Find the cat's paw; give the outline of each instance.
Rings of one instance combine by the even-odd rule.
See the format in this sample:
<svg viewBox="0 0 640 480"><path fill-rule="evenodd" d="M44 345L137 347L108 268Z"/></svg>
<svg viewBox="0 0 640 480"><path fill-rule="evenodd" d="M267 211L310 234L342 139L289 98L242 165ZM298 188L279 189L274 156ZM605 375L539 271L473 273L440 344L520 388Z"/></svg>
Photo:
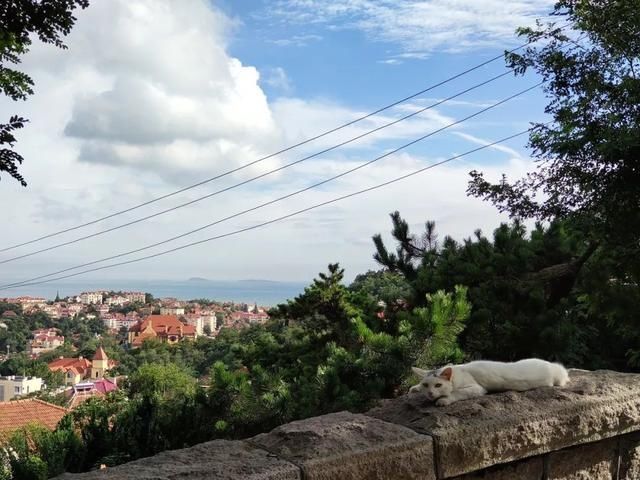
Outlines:
<svg viewBox="0 0 640 480"><path fill-rule="evenodd" d="M438 406L445 406L449 405L453 403L453 401L451 398L447 397L442 397L438 399L437 399L435 403Z"/></svg>

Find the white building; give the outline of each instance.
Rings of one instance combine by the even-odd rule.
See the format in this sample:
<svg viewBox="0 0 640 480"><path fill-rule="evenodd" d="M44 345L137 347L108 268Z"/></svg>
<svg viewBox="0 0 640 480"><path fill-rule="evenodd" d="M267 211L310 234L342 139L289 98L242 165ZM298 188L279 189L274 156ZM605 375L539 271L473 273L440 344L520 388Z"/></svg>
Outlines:
<svg viewBox="0 0 640 480"><path fill-rule="evenodd" d="M124 292L123 295L128 301L132 302L145 303L146 299L146 294L143 292Z"/></svg>
<svg viewBox="0 0 640 480"><path fill-rule="evenodd" d="M30 393L40 391L43 385L43 381L42 378L36 377L12 376L4 376L0 378L0 402L7 402L17 397L25 396Z"/></svg>
<svg viewBox="0 0 640 480"><path fill-rule="evenodd" d="M183 307L175 306L171 306L169 307L161 307L160 310L160 314L163 315L184 315L185 311Z"/></svg>
<svg viewBox="0 0 640 480"><path fill-rule="evenodd" d="M104 300L107 305L111 305L122 306L131 301L129 300L125 296L115 295L117 296L108 297Z"/></svg>
<svg viewBox="0 0 640 480"><path fill-rule="evenodd" d="M88 305L89 304L102 304L103 298L103 292L82 292L78 298L78 302Z"/></svg>

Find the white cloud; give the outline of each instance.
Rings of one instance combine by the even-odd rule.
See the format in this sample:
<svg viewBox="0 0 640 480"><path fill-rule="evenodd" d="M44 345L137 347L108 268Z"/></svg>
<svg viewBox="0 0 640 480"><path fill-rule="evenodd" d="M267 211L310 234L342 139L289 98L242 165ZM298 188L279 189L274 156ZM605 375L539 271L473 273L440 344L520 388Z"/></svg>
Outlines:
<svg viewBox="0 0 640 480"><path fill-rule="evenodd" d="M81 161L146 168L152 165L159 174L174 178L178 167L186 177L221 168L230 168L262 154L262 149L274 141L277 132L266 97L260 87L258 71L225 53L226 39L231 22L225 16L202 1L177 2L149 0L136 2L116 0L109 2L97 2L79 16L77 24L68 40L69 50L53 51L42 46L24 63L36 71L56 72L59 81L72 86L71 111L65 130L66 135L79 140Z"/></svg>
<svg viewBox="0 0 640 480"><path fill-rule="evenodd" d="M507 2L499 0L291 0L279 0L268 8L273 17L303 24L326 24L332 26L339 24L343 28L351 28L360 30L373 39L397 44L412 58L424 58L428 52L435 50L460 51L479 47L500 45L513 41L515 27L532 24L535 18L548 15L556 0L518 0Z"/></svg>
<svg viewBox="0 0 640 480"><path fill-rule="evenodd" d="M291 79L288 76L285 70L281 67L267 68L263 73L263 77L262 82L276 89L281 91L282 93L289 94L293 88Z"/></svg>
<svg viewBox="0 0 640 480"><path fill-rule="evenodd" d="M21 170L30 184L25 190L6 177L0 184L0 204L13 206L6 209L0 248L99 217L167 193L196 179L211 176L317 134L363 115L366 111L328 99L282 97L270 102L261 88L259 72L228 54L227 41L233 22L202 0L184 2L115 0L95 3L79 15L65 51L35 44L23 62L24 69L35 78L37 92L28 102L4 106L0 115L19 113L32 120L19 135L18 149L27 159ZM262 278L307 280L330 261L341 260L353 275L372 266L370 235L389 230L388 212L399 209L409 221L419 223L431 217L439 222L440 231L458 236L469 235L477 227L491 229L500 217L490 205L465 197L468 167L456 163L394 186L306 214L293 220L129 267L94 274L92 278ZM152 243L298 189L350 168L355 161L369 160L386 149L450 123L454 120L436 108L331 154L288 170L255 187L238 189L147 222L19 262L2 265L1 278L18 279L55 270ZM427 159L406 154L393 157L312 192L194 235L194 240L263 221L390 178L424 165ZM425 102L416 100L413 105L398 107L318 141L301 150L262 164L252 174L358 135L420 108ZM237 179L227 178L81 231L58 237L53 243L110 227L230 185ZM515 174L525 171L526 161L513 160L507 165L485 169L491 179L503 171ZM34 249L27 247L10 252L20 254ZM277 75L262 81L279 81Z"/></svg>
<svg viewBox="0 0 640 480"><path fill-rule="evenodd" d="M483 139L463 132L453 132L453 134L458 136L478 145L489 145L493 141ZM497 144L490 147L488 147L494 150L503 152L508 154L517 159L522 159L521 153L509 147L502 144Z"/></svg>
<svg viewBox="0 0 640 480"><path fill-rule="evenodd" d="M288 38L281 38L273 40L269 40L269 42L283 47L293 46L296 47L303 47L309 45L310 43L319 41L323 39L323 37L319 35L313 34L307 34L303 35L293 35Z"/></svg>

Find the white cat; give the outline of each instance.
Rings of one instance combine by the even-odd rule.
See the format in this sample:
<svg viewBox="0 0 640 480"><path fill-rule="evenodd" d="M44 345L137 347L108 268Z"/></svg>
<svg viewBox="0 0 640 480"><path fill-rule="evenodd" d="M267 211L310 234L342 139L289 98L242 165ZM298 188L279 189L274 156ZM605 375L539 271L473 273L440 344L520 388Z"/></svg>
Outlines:
<svg viewBox="0 0 640 480"><path fill-rule="evenodd" d="M410 394L423 393L430 400L435 400L436 405L443 406L460 400L472 398L484 395L490 392L495 392L512 390L523 391L545 386L564 386L569 380L568 372L562 365L533 358L510 363L490 361L475 361L465 364L444 367L438 370L428 371L413 366L412 371L421 377L421 382L409 389Z"/></svg>

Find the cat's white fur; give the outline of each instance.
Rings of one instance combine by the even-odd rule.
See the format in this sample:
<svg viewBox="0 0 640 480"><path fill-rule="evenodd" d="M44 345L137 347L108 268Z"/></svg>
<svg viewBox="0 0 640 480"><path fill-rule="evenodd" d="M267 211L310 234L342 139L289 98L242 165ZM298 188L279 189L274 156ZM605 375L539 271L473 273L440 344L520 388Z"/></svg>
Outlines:
<svg viewBox="0 0 640 480"><path fill-rule="evenodd" d="M509 391L507 390L523 391L546 386L564 386L569 380L568 372L562 365L538 359L532 358L510 363L491 361L475 361L465 364L444 367L433 371L428 371L415 367L411 368L421 379L420 383L410 388L410 394L423 394L430 400L435 400L436 405L443 406L461 400L481 396L490 392Z"/></svg>

